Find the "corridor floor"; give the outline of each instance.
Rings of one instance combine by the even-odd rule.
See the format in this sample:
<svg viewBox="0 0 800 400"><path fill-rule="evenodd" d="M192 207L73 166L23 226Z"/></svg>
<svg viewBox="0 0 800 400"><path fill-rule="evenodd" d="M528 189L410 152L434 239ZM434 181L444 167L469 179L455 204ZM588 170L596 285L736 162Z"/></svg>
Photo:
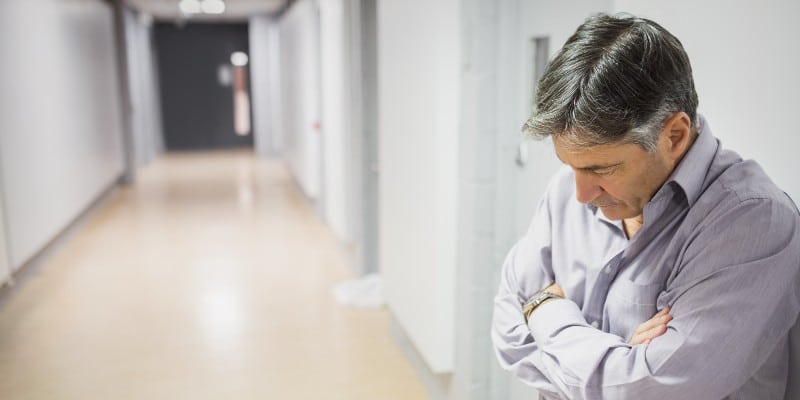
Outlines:
<svg viewBox="0 0 800 400"><path fill-rule="evenodd" d="M168 154L140 171L135 185L118 189L96 208L69 239L0 304L0 399L274 399L411 400L428 398L413 369L391 337L386 309L348 309L337 304L330 293L334 284L353 278L333 234L317 220L281 163L256 158L246 151L225 152Z"/></svg>

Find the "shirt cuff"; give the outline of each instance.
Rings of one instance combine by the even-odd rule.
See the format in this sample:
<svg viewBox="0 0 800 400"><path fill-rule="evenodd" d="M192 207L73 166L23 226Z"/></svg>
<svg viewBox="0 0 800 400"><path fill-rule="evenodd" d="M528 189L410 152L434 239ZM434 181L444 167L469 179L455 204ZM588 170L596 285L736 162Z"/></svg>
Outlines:
<svg viewBox="0 0 800 400"><path fill-rule="evenodd" d="M537 307L531 315L528 321L528 326L535 342L542 346L547 345L554 336L565 327L578 325L581 326L589 326L577 304L570 300L564 299L558 299L549 301Z"/></svg>

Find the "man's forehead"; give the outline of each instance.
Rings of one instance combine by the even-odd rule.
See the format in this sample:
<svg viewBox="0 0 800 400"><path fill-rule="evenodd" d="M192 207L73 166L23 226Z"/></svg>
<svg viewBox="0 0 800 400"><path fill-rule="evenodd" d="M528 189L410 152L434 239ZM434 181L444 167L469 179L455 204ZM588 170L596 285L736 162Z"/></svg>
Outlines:
<svg viewBox="0 0 800 400"><path fill-rule="evenodd" d="M566 140L555 134L552 139L556 156L564 163L576 168L585 169L597 169L620 164L626 159L637 146L629 143L595 145L577 144L570 140Z"/></svg>

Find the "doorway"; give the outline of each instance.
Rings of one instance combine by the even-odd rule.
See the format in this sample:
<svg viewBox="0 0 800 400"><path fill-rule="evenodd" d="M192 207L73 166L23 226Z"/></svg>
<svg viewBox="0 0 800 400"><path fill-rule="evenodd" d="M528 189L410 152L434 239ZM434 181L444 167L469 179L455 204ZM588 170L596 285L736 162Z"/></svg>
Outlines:
<svg viewBox="0 0 800 400"><path fill-rule="evenodd" d="M192 23L181 26L171 23L157 23L155 27L155 41L161 85L162 116L166 151L223 149L234 148L253 148L253 136L250 132L240 133L241 121L236 123L234 108L236 88L242 86L242 72L247 77L247 66L234 66L231 58L234 53L249 54L248 24L244 23L229 24L207 23ZM250 110L248 105L246 126L250 126ZM249 94L249 83L244 82Z"/></svg>

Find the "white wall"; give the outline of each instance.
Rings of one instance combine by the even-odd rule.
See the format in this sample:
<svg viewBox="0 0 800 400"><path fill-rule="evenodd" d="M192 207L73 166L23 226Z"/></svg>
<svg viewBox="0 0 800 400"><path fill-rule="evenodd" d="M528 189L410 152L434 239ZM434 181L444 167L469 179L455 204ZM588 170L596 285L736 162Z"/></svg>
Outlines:
<svg viewBox="0 0 800 400"><path fill-rule="evenodd" d="M354 175L347 173L354 156L349 150L353 149L351 123L350 118L352 114L350 96L349 8L347 0L328 0L320 2L320 34L322 99L322 141L323 185L325 189L324 202L324 213L326 221L341 241L349 242L353 239L352 226L348 207L353 203L350 180Z"/></svg>
<svg viewBox="0 0 800 400"><path fill-rule="evenodd" d="M10 259L13 268L18 268L77 216L121 175L123 169L122 136L118 74L114 44L113 16L111 6L98 0L28 0L0 2L0 103L0 158L6 210Z"/></svg>
<svg viewBox="0 0 800 400"><path fill-rule="evenodd" d="M126 8L124 12L128 78L130 83L131 109L131 119L134 142L134 153L137 166L145 165L156 158L164 149L162 129L161 109L158 82L158 73L152 41L152 18Z"/></svg>
<svg viewBox="0 0 800 400"><path fill-rule="evenodd" d="M460 71L459 2L455 0L436 1L411 0L407 1L383 1L378 4L379 132L380 181L379 186L380 222L380 263L385 282L386 297L392 312L434 373L453 369L456 242L457 188L458 119Z"/></svg>
<svg viewBox="0 0 800 400"><path fill-rule="evenodd" d="M800 182L796 172L800 166L797 154L800 143L795 117L798 113L800 86L800 53L797 42L800 37L800 26L795 19L800 13L800 2L772 0L759 2L714 0L700 2L681 0L667 4L629 0L615 0L615 9L651 18L669 30L681 40L691 60L700 103L699 111L707 117L712 130L725 147L735 150L745 158L752 158L759 162L778 185L800 205Z"/></svg>
<svg viewBox="0 0 800 400"><path fill-rule="evenodd" d="M249 18L249 30L250 64L254 133L254 145L256 153L262 157L275 155L280 153L279 131L276 127L275 121L280 115L278 107L280 106L280 83L278 79L279 49L277 44L278 36L277 22L269 16L263 15Z"/></svg>
<svg viewBox="0 0 800 400"><path fill-rule="evenodd" d="M4 192L2 188L2 183L0 179L0 287L11 276L11 268L9 264L8 251L7 253L6 235L5 231L6 227L3 203Z"/></svg>
<svg viewBox="0 0 800 400"><path fill-rule="evenodd" d="M281 77L280 40L280 30L278 24L271 24L268 29L268 39L269 57L268 61L269 65L268 70L270 86L269 87L269 97L273 100L270 106L271 114L271 120L269 126L272 133L271 137L272 149L276 154L282 154L285 142L282 117L281 119L283 105L280 98L282 92Z"/></svg>
<svg viewBox="0 0 800 400"><path fill-rule="evenodd" d="M324 219L343 243L353 242L354 219L350 217L353 212L353 172L357 161L353 152L351 121L352 108L351 101L350 28L350 0L328 0L317 3L308 0L298 2L278 21L264 15L250 18L250 43L256 152L263 157L282 153L300 185L310 198L320 199ZM313 128L319 122L319 130Z"/></svg>
<svg viewBox="0 0 800 400"><path fill-rule="evenodd" d="M281 135L284 140L284 155L290 169L308 198L316 199L320 192L320 143L319 132L314 126L320 122L319 45L318 16L316 6L312 0L297 0L279 22L280 54L281 109L280 116Z"/></svg>

